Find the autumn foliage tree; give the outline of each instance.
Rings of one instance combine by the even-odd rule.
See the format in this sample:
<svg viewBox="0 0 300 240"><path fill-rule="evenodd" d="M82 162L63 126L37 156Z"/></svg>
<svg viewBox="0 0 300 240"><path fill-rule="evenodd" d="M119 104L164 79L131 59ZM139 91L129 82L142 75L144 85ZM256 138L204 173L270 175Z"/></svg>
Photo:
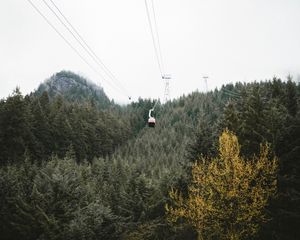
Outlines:
<svg viewBox="0 0 300 240"><path fill-rule="evenodd" d="M258 232L260 224L268 220L264 210L268 203L268 199L275 194L276 184L277 158L269 158L269 144L261 145L259 157L254 156L250 159L243 159L240 155L240 146L237 138L233 133L226 129L219 138L219 155L215 158L208 158L202 157L192 166L192 181L188 189L188 197L184 198L182 194L177 190L173 189L169 192L172 204L166 205L167 217L172 222L176 222L180 219L185 220L197 230L199 239L243 239L254 236Z"/></svg>

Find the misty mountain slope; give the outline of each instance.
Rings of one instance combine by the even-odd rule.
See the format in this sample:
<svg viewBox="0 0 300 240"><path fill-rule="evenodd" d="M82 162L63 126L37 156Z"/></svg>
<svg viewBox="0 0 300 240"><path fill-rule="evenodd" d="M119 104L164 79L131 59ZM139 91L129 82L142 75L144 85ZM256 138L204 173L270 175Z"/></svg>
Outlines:
<svg viewBox="0 0 300 240"><path fill-rule="evenodd" d="M248 156L259 155L261 143L269 143L272 151L278 158L279 169L278 174L278 197L272 200L268 209L272 221L261 229L261 239L271 239L274 234L280 239L297 239L299 232L297 227L300 221L299 194L300 170L299 172L300 152L299 144L300 138L300 111L299 106L300 90L299 85L289 79L285 82L275 78L271 81L246 83L229 84L218 90L205 94L196 92L160 106L156 110L157 126L153 129L146 126L132 139L116 151L113 157L119 160L125 165L137 170L159 189L164 190L164 186L173 186L181 183L181 175L188 178L190 174L185 168L201 156L214 156L218 149L218 137L223 129L227 128L236 134L240 143L242 156Z"/></svg>
<svg viewBox="0 0 300 240"><path fill-rule="evenodd" d="M74 73L70 71L62 71L55 74L48 79L41 83L34 94L39 96L45 91L47 91L50 98L53 98L58 95L62 95L66 100L71 101L80 102L78 103L92 100L96 105L102 108L106 108L110 105L110 101L103 89L85 78Z"/></svg>
<svg viewBox="0 0 300 240"><path fill-rule="evenodd" d="M272 82L252 83L244 84L240 83L232 84L228 84L217 90L206 93L195 92L162 105L158 105L155 112L157 123L154 129L146 127L146 120L143 122L144 126L137 135L115 152L114 156L131 165L134 165L152 179L158 179L165 173L180 170L180 166L190 160L189 151L189 145L199 140L199 149L196 147L191 151L195 154L201 154L208 155L216 150L217 139L222 130L227 127L236 133L240 138L243 155L258 153L259 143L267 141L272 144L273 148L278 147L275 142L279 140L279 133L283 132L284 124L289 124L280 115L286 114L284 109L291 105L284 95L288 96L287 90L289 85L276 80ZM277 91L281 91L279 99ZM147 117L147 111L143 113ZM251 136L256 133L258 136Z"/></svg>
<svg viewBox="0 0 300 240"><path fill-rule="evenodd" d="M181 166L187 159L187 146L194 140L193 137L199 128L203 121L210 122L212 127L217 123L215 115L221 115L223 110L222 107L226 102L225 98L219 101L222 97L220 91L217 91L206 94L196 92L173 101L162 105L158 105L155 112L157 123L155 128L148 128L144 122L145 127L141 130L135 138L130 140L124 146L117 150L113 157L118 158L130 165L133 165L147 176L155 181L169 174L174 174L174 171L178 173L182 170Z"/></svg>
<svg viewBox="0 0 300 240"><path fill-rule="evenodd" d="M113 105L107 109L99 109L90 98L82 98L83 102L67 101L65 97L55 97L50 101L46 91L40 96L23 96L17 88L6 100L0 101L0 157L1 167L0 188L1 236L8 236L4 239L35 239L42 233L45 239L82 238L87 233L94 237L85 239L196 239L186 235L190 228L180 230L166 219L165 204L170 201L169 193L172 188L179 189L184 194L191 181L191 164L198 160L199 156L214 157L218 151L218 138L223 129L227 128L236 134L240 143L242 156L259 155L259 144L269 142L271 153L278 157L278 195L270 201L266 210L272 221L261 225L258 239L297 239L300 216L299 200L300 112L299 106L300 92L299 85L289 79L285 82L275 78L271 81L261 82L228 84L221 89L206 93L195 92L163 104L158 104L154 114L157 121L156 128L147 128L148 110L154 105L153 100L141 99L126 106ZM62 206L61 211L56 211L52 206ZM47 218L36 217L46 214ZM37 209L36 203L42 203Z"/></svg>

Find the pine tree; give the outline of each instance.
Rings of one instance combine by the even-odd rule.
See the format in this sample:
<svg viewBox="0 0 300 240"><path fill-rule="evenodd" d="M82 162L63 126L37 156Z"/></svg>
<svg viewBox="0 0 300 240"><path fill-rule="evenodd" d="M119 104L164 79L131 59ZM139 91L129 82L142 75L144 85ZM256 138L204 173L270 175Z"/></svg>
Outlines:
<svg viewBox="0 0 300 240"><path fill-rule="evenodd" d="M252 154L259 154L260 143L268 141L265 135L266 131L267 133L267 128L265 124L264 117L265 119L264 111L265 101L261 94L261 90L258 84L255 84L252 89L251 94L248 95L245 103L241 110L240 115L241 122L239 126L240 130L236 128L234 129L238 134L240 141L242 145L242 153L247 156L249 156Z"/></svg>
<svg viewBox="0 0 300 240"><path fill-rule="evenodd" d="M222 129L227 128L232 131L234 131L238 132L240 124L240 121L236 107L234 102L230 101L225 105L225 107L222 119L220 121L220 125Z"/></svg>
<svg viewBox="0 0 300 240"><path fill-rule="evenodd" d="M0 164L10 163L17 162L23 160L23 155L26 149L26 139L29 139L29 129L28 120L26 117L26 106L23 97L18 87L16 88L12 95L6 99L5 103L2 105L0 123L1 127L0 136L0 149L1 153L0 158Z"/></svg>
<svg viewBox="0 0 300 240"><path fill-rule="evenodd" d="M297 113L298 108L297 95L297 91L296 84L292 82L292 80L290 76L286 84L286 98L285 96L286 107L288 110L289 114L293 117L295 117Z"/></svg>
<svg viewBox="0 0 300 240"><path fill-rule="evenodd" d="M190 161L194 162L196 158L197 159L202 156L214 156L216 152L216 149L214 145L215 139L215 135L216 135L213 129L213 127L211 123L204 119L205 120L199 121L199 126L196 132L195 136L195 140L188 145L187 152L187 157Z"/></svg>

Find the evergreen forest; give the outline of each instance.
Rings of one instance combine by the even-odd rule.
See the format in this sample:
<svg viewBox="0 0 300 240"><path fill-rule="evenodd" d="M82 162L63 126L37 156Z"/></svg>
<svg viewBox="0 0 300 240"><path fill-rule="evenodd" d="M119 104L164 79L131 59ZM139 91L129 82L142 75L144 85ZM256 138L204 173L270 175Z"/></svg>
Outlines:
<svg viewBox="0 0 300 240"><path fill-rule="evenodd" d="M139 99L127 105L119 105L107 97L103 89L72 72L62 71L47 79L31 94L23 95L18 87L6 98L0 100L0 239L6 240L115 239L131 240L228 239L254 239L295 240L300 238L300 85L289 76L285 79L275 78L259 82L227 84L218 89L204 93L197 91L157 105L154 113L157 123L154 129L147 127L148 113L156 99Z"/></svg>

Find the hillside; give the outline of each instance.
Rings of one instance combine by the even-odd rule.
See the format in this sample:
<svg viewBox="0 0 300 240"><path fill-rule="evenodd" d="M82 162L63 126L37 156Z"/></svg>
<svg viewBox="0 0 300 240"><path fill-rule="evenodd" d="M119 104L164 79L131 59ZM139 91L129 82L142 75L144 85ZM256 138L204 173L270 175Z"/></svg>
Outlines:
<svg viewBox="0 0 300 240"><path fill-rule="evenodd" d="M189 182L190 176L186 171L195 160L201 156L215 156L218 148L217 143L218 137L226 127L236 133L242 146L241 150L244 156L258 155L260 144L266 142L270 143L274 154L279 157L279 173L278 182L279 186L278 198L272 202L269 209L273 220L261 233L262 239L271 239L271 235L275 234L282 239L297 239L297 225L300 220L300 214L298 193L300 174L299 168L300 158L299 144L300 140L300 121L299 106L300 88L290 80L285 83L275 78L271 81L258 83L227 85L218 90L205 94L196 92L167 103L157 108L157 125L155 129L144 128L139 133L137 137L131 140L116 152L113 157L142 173L156 189L163 189L167 186L175 186L179 184L185 189L185 182ZM160 192L161 196L162 205L167 196Z"/></svg>
<svg viewBox="0 0 300 240"><path fill-rule="evenodd" d="M75 80L58 81L57 73L48 84L41 85L38 90L39 96L22 96L18 90L11 96L0 102L0 133L1 167L0 171L1 205L0 232L4 239L172 239L196 239L197 231L183 219L174 224L166 220L165 204L171 202L169 193L171 188L179 188L185 195L191 180L191 166L202 157L213 158L218 156L218 138L226 127L235 133L241 145L242 158L260 154L260 144L268 142L273 155L278 157L278 194L269 200L264 212L271 221L259 223L254 237L261 239L297 239L300 216L299 201L300 112L299 108L300 86L289 79L285 82L275 78L269 81L263 82L229 84L218 90L206 93L194 92L190 94L157 106L155 114L157 124L154 129L146 127L148 110L153 104L153 100L141 99L129 105L102 110L90 102L89 91L84 82L83 93L76 101L70 101L70 96L77 98L76 94L68 96L59 96L54 88L69 95L74 84L80 89L79 83ZM44 86L49 92L41 92ZM226 229L226 222L222 222L222 226ZM58 87L53 88L51 82ZM217 231L215 237L219 239ZM48 95L52 96L50 101Z"/></svg>
<svg viewBox="0 0 300 240"><path fill-rule="evenodd" d="M91 100L95 102L100 108L106 108L110 105L110 101L103 89L90 81L81 76L70 71L62 71L55 74L48 79L41 83L37 89L34 94L38 96L42 95L43 92L46 91L51 99L59 95L63 96L66 100L70 101L83 102Z"/></svg>

